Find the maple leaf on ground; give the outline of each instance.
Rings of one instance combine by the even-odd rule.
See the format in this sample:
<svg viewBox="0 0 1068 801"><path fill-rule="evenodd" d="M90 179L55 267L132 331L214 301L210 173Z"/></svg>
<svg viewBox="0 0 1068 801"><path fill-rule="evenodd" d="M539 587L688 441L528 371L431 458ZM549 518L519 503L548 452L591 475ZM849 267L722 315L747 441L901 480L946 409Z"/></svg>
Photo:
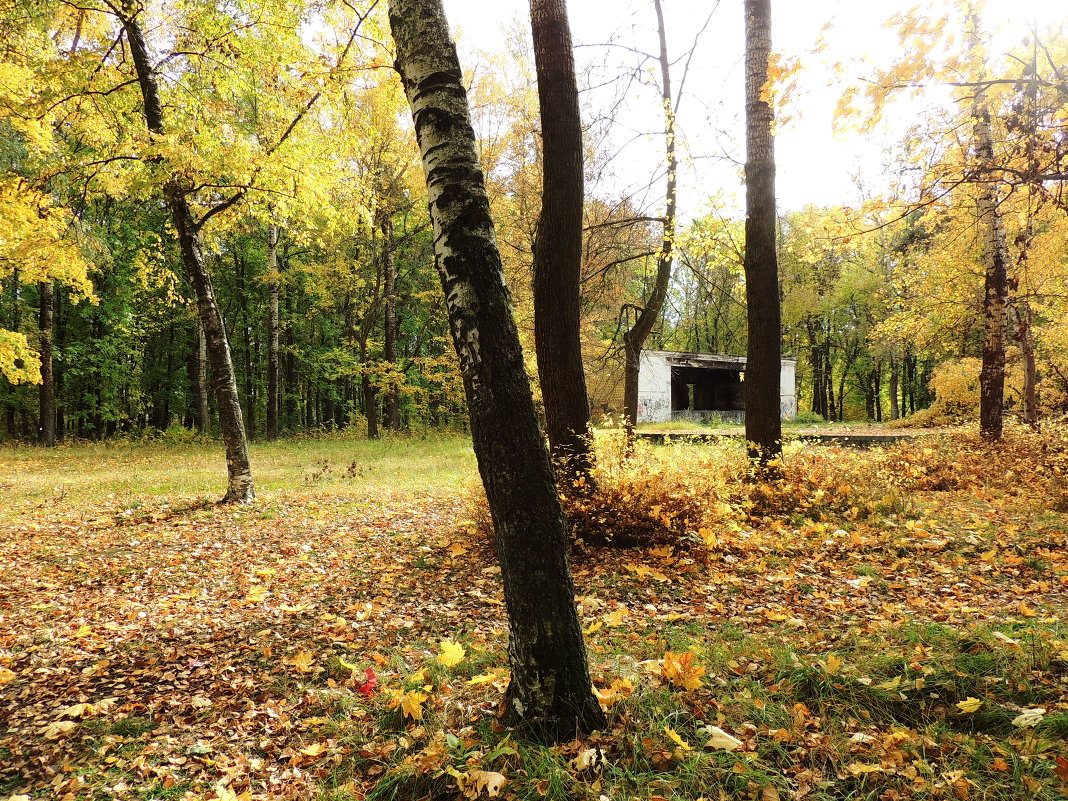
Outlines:
<svg viewBox="0 0 1068 801"><path fill-rule="evenodd" d="M593 692L603 709L606 711L615 703L620 699L631 695L634 690L634 686L632 682L624 678L613 680L611 685L602 690L593 686Z"/></svg>
<svg viewBox="0 0 1068 801"><path fill-rule="evenodd" d="M423 703L429 698L428 694L415 690L406 691L400 690L389 690L391 700L388 705L390 709L399 707L405 717L415 721L421 720L423 715Z"/></svg>
<svg viewBox="0 0 1068 801"><path fill-rule="evenodd" d="M660 664L660 675L675 687L691 691L699 689L703 684L702 676L705 672L705 668L695 663L696 655L692 652L678 653L666 652Z"/></svg>
<svg viewBox="0 0 1068 801"><path fill-rule="evenodd" d="M495 772L475 769L458 775L457 780L464 797L472 799L479 797L484 791L489 798L499 796L507 780L503 774Z"/></svg>
<svg viewBox="0 0 1068 801"><path fill-rule="evenodd" d="M294 655L283 662L296 668L301 672L309 672L314 661L314 655L306 650L302 649Z"/></svg>
<svg viewBox="0 0 1068 801"><path fill-rule="evenodd" d="M439 643L439 652L437 655L437 661L446 667L453 667L461 662L466 655L466 651L461 644L448 640L444 640Z"/></svg>
<svg viewBox="0 0 1068 801"><path fill-rule="evenodd" d="M377 682L377 677L373 669L369 667L365 669L366 681L356 687L356 691L368 697L373 696L376 692Z"/></svg>

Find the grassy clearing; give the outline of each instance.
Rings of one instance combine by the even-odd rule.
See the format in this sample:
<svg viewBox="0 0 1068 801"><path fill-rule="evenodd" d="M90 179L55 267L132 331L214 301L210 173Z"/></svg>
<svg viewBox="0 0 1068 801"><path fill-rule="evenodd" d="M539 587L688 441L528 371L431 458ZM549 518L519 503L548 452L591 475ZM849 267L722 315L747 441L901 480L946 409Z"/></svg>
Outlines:
<svg viewBox="0 0 1068 801"><path fill-rule="evenodd" d="M143 505L127 516L114 505L107 448L67 449L69 489L60 515L22 488L0 527L0 799L17 792L35 799L377 799L542 798L588 801L644 799L871 799L1058 799L1068 794L1068 558L1064 547L1068 518L1059 508L1067 462L1063 431L1039 436L1015 430L997 451L965 437L861 451L789 445L778 485L744 484L739 444L642 446L628 462L610 437L600 439L599 488L582 511L588 529L612 509L607 525L654 544L631 550L576 546L574 571L594 682L610 718L605 731L551 749L517 740L495 717L507 680L506 634L497 572L469 497L455 489L472 470L463 440L361 442L301 441L259 449L261 499L252 508L182 507L221 481L220 461L197 447L118 450L124 459L146 459L124 496ZM20 459L41 493L51 475L38 451L4 451L4 482L13 482ZM380 457L381 472L340 478L355 453ZM172 478L166 512L156 491L179 458L200 475ZM457 663L441 656L458 645L465 650ZM332 468L310 477L321 458Z"/></svg>
<svg viewBox="0 0 1068 801"><path fill-rule="evenodd" d="M119 441L68 445L52 449L23 446L0 447L0 515L10 519L40 507L76 510L100 506L128 506L218 498L225 488L225 460L220 442L173 443ZM267 498L314 488L318 495L402 495L453 490L474 476L474 459L468 438L457 435L434 435L423 438L394 437L372 440L340 436L307 437L251 445L251 458L258 491Z"/></svg>

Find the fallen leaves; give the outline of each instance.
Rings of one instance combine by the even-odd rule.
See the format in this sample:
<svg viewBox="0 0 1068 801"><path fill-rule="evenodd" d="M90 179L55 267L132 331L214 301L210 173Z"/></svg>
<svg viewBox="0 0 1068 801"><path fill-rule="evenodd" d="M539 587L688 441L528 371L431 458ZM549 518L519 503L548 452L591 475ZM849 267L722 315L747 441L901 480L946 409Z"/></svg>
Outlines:
<svg viewBox="0 0 1068 801"><path fill-rule="evenodd" d="M454 522L465 514L456 499L365 499L341 508L310 495L245 510L210 509L138 527L92 526L56 518L9 536L32 567L3 578L26 602L0 609L0 681L5 702L13 698L0 771L4 786L43 797L87 797L122 783L115 799L136 799L134 788L186 788L199 798L316 797L341 769L351 797L369 794L377 782L414 768L434 775L448 767L468 777L443 791L472 798L532 795L549 773L537 775L511 753L493 754L502 734L495 716L509 680L499 575L472 534L456 534ZM756 799L832 793L848 781L876 795L980 796L963 765L1028 794L1027 776L1050 798L1068 781L1068 764L1053 737L1068 702L1058 680L1068 665L1068 643L1048 621L1068 598L1062 520L1033 517L1026 498L1014 506L948 491L904 514L875 512L840 482L855 456L836 452L825 458L803 456L803 474L753 508L716 498L718 522L691 528L686 546L660 546L643 553L576 550L575 572L597 697L610 723L597 737L559 747L546 763L577 797L621 794L610 782L638 760L672 776L680 761L706 760ZM689 792L672 778L627 795L670 798ZM71 764L58 791L38 766ZM980 732L992 756L968 750L972 730ZM716 543L708 554L686 550L702 538ZM909 715L938 722L929 731ZM0 544L8 565L15 546Z"/></svg>
<svg viewBox="0 0 1068 801"><path fill-rule="evenodd" d="M439 644L439 651L436 658L439 663L446 667L454 667L462 661L466 655L466 650L461 644L448 640L442 640Z"/></svg>
<svg viewBox="0 0 1068 801"><path fill-rule="evenodd" d="M305 673L310 671L315 661L315 656L307 650L301 649L291 656L283 660L283 663L291 666L295 668L300 672Z"/></svg>
<svg viewBox="0 0 1068 801"><path fill-rule="evenodd" d="M705 672L705 668L696 662L696 655L692 652L678 653L666 652L658 664L660 674L670 685L683 690L692 691L701 687L704 683L702 677Z"/></svg>

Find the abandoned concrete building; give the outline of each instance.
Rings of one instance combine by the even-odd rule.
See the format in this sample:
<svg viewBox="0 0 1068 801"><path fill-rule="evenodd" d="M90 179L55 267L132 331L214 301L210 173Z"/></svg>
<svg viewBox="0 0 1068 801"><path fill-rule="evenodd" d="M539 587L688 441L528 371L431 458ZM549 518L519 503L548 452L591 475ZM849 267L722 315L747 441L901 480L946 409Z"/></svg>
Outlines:
<svg viewBox="0 0 1068 801"><path fill-rule="evenodd" d="M701 421L716 419L726 422L744 422L745 407L744 386L745 357L695 353L646 350L642 352L639 368L638 422L665 422L682 420ZM796 359L784 357L781 361L780 378L780 407L782 419L792 419L797 412L795 383Z"/></svg>

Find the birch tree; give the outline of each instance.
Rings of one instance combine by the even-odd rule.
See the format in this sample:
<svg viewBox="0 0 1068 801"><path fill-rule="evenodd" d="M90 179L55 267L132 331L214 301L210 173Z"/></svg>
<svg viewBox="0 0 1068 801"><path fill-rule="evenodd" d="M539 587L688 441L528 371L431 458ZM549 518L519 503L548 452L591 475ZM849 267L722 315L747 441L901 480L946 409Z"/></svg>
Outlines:
<svg viewBox="0 0 1068 801"><path fill-rule="evenodd" d="M411 109L428 189L435 244L435 262L445 297L452 337L462 373L476 458L494 522L510 632L509 649L511 679L507 693L508 716L535 738L561 742L603 724L602 712L592 693L585 648L575 604L567 550L567 534L549 457L536 415L496 240L459 63L440 0L391 0L389 18L397 53L396 63Z"/></svg>

